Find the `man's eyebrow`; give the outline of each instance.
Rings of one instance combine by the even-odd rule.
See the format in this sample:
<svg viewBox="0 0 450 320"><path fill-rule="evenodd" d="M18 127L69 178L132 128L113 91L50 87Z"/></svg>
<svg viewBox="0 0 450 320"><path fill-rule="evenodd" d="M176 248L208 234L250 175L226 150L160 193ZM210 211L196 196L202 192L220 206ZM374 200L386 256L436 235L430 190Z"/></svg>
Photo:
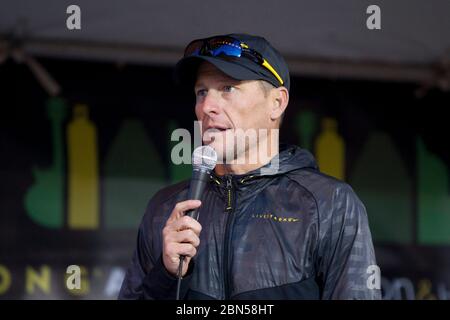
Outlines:
<svg viewBox="0 0 450 320"><path fill-rule="evenodd" d="M241 81L236 79L230 78L220 78L222 79L218 79L214 82L221 84L230 84L230 83L235 85L240 83ZM203 87L207 87L205 83L201 81L200 82L196 82L194 86L194 90L196 88Z"/></svg>
<svg viewBox="0 0 450 320"><path fill-rule="evenodd" d="M203 87L203 88L207 86L202 82L196 82L194 85L194 90L198 88Z"/></svg>

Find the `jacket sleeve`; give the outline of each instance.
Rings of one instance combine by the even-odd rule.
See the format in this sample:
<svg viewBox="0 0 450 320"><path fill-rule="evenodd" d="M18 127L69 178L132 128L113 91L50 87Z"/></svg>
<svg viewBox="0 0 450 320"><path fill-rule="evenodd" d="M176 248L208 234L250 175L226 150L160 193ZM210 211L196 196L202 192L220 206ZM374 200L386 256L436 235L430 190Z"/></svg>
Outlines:
<svg viewBox="0 0 450 320"><path fill-rule="evenodd" d="M160 237L162 226L157 228L151 225L151 215L154 207L151 201L146 212L139 228L136 248L133 255L131 263L127 270L121 289L119 293L118 299L169 299L174 300L176 297L177 278L169 274L163 265L161 253L162 248L157 248L154 253L152 250L154 237ZM181 298L185 297L188 290L194 263L192 258L187 273L182 280L180 294ZM154 230L159 230L158 234L152 234ZM155 243L162 243L162 241L155 241Z"/></svg>
<svg viewBox="0 0 450 320"><path fill-rule="evenodd" d="M318 252L318 274L322 289L321 299L381 299L379 268L376 264L375 254L366 211L364 206L349 185L343 184L336 189L330 203L331 207L327 209L327 214L324 219L320 233L323 233Z"/></svg>

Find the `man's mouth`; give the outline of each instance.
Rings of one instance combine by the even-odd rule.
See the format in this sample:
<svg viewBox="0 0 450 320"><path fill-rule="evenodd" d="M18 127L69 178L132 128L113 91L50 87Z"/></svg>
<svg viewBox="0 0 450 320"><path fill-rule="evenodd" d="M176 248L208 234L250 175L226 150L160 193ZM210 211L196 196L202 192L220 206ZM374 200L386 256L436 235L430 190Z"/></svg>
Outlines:
<svg viewBox="0 0 450 320"><path fill-rule="evenodd" d="M208 126L205 131L210 132L224 132L232 128L222 125L215 125L213 126Z"/></svg>
<svg viewBox="0 0 450 320"><path fill-rule="evenodd" d="M216 124L214 125L208 125L203 133L203 141L206 142L211 142L215 141L215 135L218 135L217 138L225 133L225 135L226 135L228 131L232 129L231 127L224 125Z"/></svg>

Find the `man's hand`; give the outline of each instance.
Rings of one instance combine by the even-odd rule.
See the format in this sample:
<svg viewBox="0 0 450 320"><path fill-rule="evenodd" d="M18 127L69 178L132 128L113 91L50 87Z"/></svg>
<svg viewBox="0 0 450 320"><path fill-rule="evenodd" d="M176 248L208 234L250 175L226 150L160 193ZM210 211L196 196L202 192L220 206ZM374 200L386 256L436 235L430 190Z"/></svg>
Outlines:
<svg viewBox="0 0 450 320"><path fill-rule="evenodd" d="M199 235L202 227L201 227L200 223L191 217L183 215L186 211L200 207L202 201L196 200L187 200L176 204L162 232L163 238L163 263L168 272L174 276L177 276L180 258L181 254L185 256L182 273L182 277L186 274L190 260L196 254L198 246L200 242Z"/></svg>

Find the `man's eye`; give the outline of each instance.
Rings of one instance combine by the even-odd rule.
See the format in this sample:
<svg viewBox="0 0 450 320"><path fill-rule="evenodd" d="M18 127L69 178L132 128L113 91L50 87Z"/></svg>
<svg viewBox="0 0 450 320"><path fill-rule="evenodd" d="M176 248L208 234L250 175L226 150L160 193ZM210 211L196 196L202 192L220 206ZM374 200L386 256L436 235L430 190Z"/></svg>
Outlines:
<svg viewBox="0 0 450 320"><path fill-rule="evenodd" d="M226 92L232 92L235 88L233 86L227 85L228 86L224 86L223 90Z"/></svg>
<svg viewBox="0 0 450 320"><path fill-rule="evenodd" d="M196 96L198 97L202 97L206 95L207 94L207 90L205 89L199 89L198 91L197 89Z"/></svg>

